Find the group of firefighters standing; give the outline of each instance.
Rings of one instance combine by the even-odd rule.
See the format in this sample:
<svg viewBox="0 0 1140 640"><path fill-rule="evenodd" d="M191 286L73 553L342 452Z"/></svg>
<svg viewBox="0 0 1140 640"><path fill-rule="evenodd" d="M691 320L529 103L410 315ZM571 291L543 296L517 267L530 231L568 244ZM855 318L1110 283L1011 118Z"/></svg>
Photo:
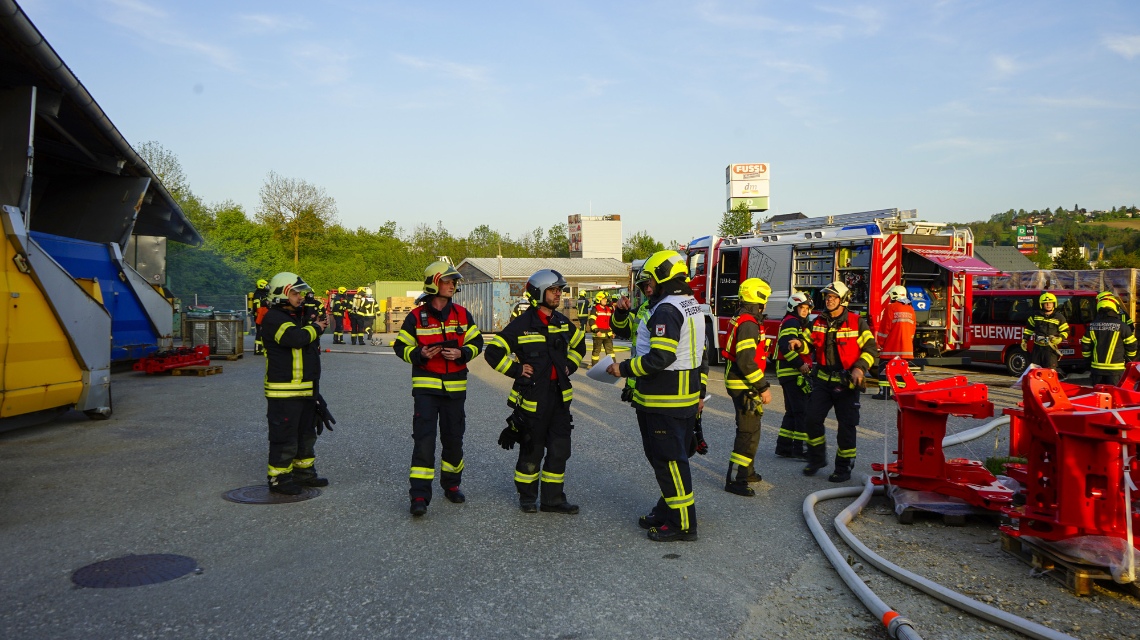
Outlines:
<svg viewBox="0 0 1140 640"><path fill-rule="evenodd" d="M336 291L329 294L327 309L311 290L307 290L302 305L308 307L315 313L321 315L329 315L333 329L333 344L345 344L344 335L348 334L353 345L365 345L373 332L377 332L375 321L378 315L379 305L373 297L371 288L363 286L351 291L341 285ZM255 354L263 354L262 319L271 306L269 280L261 279L257 281L255 290L247 294L247 310L253 318L255 337Z"/></svg>

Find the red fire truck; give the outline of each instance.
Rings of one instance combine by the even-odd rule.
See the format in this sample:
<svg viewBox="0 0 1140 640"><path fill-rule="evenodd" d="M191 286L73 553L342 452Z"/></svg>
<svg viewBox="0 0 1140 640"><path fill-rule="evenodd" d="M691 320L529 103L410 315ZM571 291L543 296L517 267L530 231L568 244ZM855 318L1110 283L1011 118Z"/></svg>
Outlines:
<svg viewBox="0 0 1140 640"><path fill-rule="evenodd" d="M787 299L794 290L811 295L817 308L823 307L819 291L831 281L841 280L853 291L849 308L867 316L873 326L888 301L887 290L900 283L907 287L917 314L915 356L929 364L964 364L969 358L953 354L967 347L973 276L995 275L999 272L973 256L973 238L969 229L948 228L944 223L919 222L913 210L886 209L757 225L756 232L738 237L705 236L692 241L680 250L687 255L694 293L710 316L705 339L711 356L716 357L737 306L739 284L745 279L758 276L768 282L773 290L767 306L766 332L773 337L785 312Z"/></svg>
<svg viewBox="0 0 1140 640"><path fill-rule="evenodd" d="M1011 374L1020 375L1028 365L1029 356L1020 346L1023 331L1030 315L1037 311L1041 290L988 290L974 291L965 354L974 362L985 362L1004 365ZM1061 367L1068 369L1083 369L1085 365L1079 342L1086 332L1088 323L1094 318L1097 292L1086 290L1050 290L1058 297L1058 310L1063 313L1070 327L1069 338L1059 346Z"/></svg>

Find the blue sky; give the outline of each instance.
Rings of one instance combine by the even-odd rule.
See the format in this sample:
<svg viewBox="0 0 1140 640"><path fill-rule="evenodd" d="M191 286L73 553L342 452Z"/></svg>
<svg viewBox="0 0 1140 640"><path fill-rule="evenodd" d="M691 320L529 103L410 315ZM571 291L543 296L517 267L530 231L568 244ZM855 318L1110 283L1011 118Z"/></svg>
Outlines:
<svg viewBox="0 0 1140 640"><path fill-rule="evenodd" d="M1006 2L962 0L864 2L385 2L376 0L294 1L21 0L32 20L132 144L155 139L179 156L194 191L210 203L230 199L255 212L259 188L270 170L322 186L336 199L342 224L374 229L390 218L405 228L440 221L457 235L484 223L507 233L549 227L574 213L621 214L626 235L645 229L661 241L684 240L713 231L724 209L724 168L729 163L770 162L773 213L831 214L891 207L916 208L923 219L968 222L1009 208L1106 207L1140 202L1140 2Z"/></svg>

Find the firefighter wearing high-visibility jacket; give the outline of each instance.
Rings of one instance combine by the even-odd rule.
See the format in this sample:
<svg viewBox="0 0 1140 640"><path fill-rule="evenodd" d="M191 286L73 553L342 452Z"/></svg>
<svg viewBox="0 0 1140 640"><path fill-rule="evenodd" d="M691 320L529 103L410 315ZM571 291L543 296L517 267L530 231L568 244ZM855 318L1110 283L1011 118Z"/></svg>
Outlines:
<svg viewBox="0 0 1140 640"><path fill-rule="evenodd" d="M464 466L463 441L465 430L465 402L467 387L468 363L479 354L483 346L482 334L465 308L452 302L462 275L448 262L436 261L425 269L422 303L407 315L392 346L397 355L412 365L412 393L414 402L413 433L414 442L410 468L410 514L419 517L425 514L432 497L432 482L435 477L435 457L437 426L442 446L440 484L447 500L453 503L466 502L460 487Z"/></svg>
<svg viewBox="0 0 1140 640"><path fill-rule="evenodd" d="M579 507L568 501L565 492L566 463L571 454L572 415L569 411L574 392L569 378L581 364L585 351L585 334L558 310L562 293L570 288L558 271L543 269L533 274L526 283L525 294L532 305L489 340L484 358L495 370L515 379L507 404L514 410L499 438L499 444L506 450L521 445L514 471L514 480L521 510L527 514L538 511L571 514L579 513Z"/></svg>
<svg viewBox="0 0 1140 640"><path fill-rule="evenodd" d="M648 530L648 539L656 541L697 540L697 526L694 489L687 454L693 442L696 419L703 406L708 367L705 350L706 317L689 286L685 257L673 251L660 251L649 257L642 268L651 276L645 287L649 293L650 316L638 329L637 348L629 360L613 364L606 370L613 376L637 379L633 397L644 449L660 487L661 497L651 512L639 518L638 525Z"/></svg>
<svg viewBox="0 0 1140 640"><path fill-rule="evenodd" d="M352 308L351 301L347 293L347 288L341 285L333 295L330 304L330 311L332 315L333 325L333 334L334 344L345 344L343 338L345 319L345 313Z"/></svg>
<svg viewBox="0 0 1140 640"><path fill-rule="evenodd" d="M785 411L777 437L775 453L782 458L805 459L804 449L807 438L804 422L804 414L811 389L811 360L810 356L811 336L809 316L813 307L812 299L804 293L795 292L788 298L787 313L781 323L776 342L776 374L783 392Z"/></svg>
<svg viewBox="0 0 1140 640"><path fill-rule="evenodd" d="M759 482L762 478L755 470L754 460L760 437L763 405L771 402L770 383L764 379L767 355L767 342L763 328L764 307L771 292L771 286L759 278L749 278L740 283L739 290L739 304L736 315L731 322L722 352L726 360L725 385L735 407L736 433L726 476L725 491L747 497L755 495L755 491L748 486L748 482Z"/></svg>
<svg viewBox="0 0 1140 640"><path fill-rule="evenodd" d="M350 318L352 322L351 333L352 344L367 345L366 339L371 337L373 323L377 310L377 304L369 287L361 287L357 289L352 302L352 311Z"/></svg>
<svg viewBox="0 0 1140 640"><path fill-rule="evenodd" d="M879 393L872 397L876 399L889 399L891 395L891 385L885 373L887 362L897 357L907 361L913 360L913 346L916 327L916 315L911 305L909 294L904 286L896 285L888 290L889 303L883 311L876 326L876 341L880 350L879 381Z"/></svg>
<svg viewBox="0 0 1140 640"><path fill-rule="evenodd" d="M264 279L259 279L256 283L256 289L247 296L247 305L251 314L253 319L255 332L254 351L255 355L264 355L264 341L262 335L261 323L265 314L268 310L270 306L268 296L268 281Z"/></svg>
<svg viewBox="0 0 1140 640"><path fill-rule="evenodd" d="M821 290L824 306L813 322L811 330L815 365L812 391L805 414L805 425L808 439L807 464L803 470L803 475L812 476L827 465L824 420L834 406L838 428L835 470L827 479L832 482L844 482L850 479L856 455L856 434L860 417L860 396L865 386L865 376L876 360L878 349L867 321L846 307L851 291L843 282L833 282Z"/></svg>
<svg viewBox="0 0 1140 640"><path fill-rule="evenodd" d="M1045 291L1039 298L1038 311L1029 317L1023 333L1021 348L1030 352L1030 363L1045 368L1057 369L1060 358L1060 344L1069 337L1070 328L1066 318L1057 308L1058 300L1054 294Z"/></svg>
<svg viewBox="0 0 1140 640"><path fill-rule="evenodd" d="M1127 362L1135 360L1137 356L1137 339L1132 330L1122 318L1121 308L1115 299L1098 296L1096 317L1087 327L1086 334L1080 339L1082 354L1091 369L1091 385L1101 384L1116 385L1122 376Z"/></svg>
<svg viewBox="0 0 1140 640"><path fill-rule="evenodd" d="M329 481L316 475L314 449L317 438L317 400L319 396L320 364L319 337L328 326L325 316L307 318L303 307L305 295L311 291L310 287L295 273L283 272L274 276L267 284L268 305L261 324L265 338L266 370L264 382L264 393L267 399L269 453L268 460L268 487L271 492L289 495L301 494L304 486L318 487L327 485Z"/></svg>
<svg viewBox="0 0 1140 640"><path fill-rule="evenodd" d="M593 334L592 362L596 363L603 351L612 358L614 357L612 322L613 308L606 293L598 291L593 305L590 309L588 320L589 331Z"/></svg>

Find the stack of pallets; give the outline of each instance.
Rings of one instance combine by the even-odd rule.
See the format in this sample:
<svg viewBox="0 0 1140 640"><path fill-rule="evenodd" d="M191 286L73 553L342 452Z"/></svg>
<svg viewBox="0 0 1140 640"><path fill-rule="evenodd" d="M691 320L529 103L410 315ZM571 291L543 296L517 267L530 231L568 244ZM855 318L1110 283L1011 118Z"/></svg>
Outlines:
<svg viewBox="0 0 1140 640"><path fill-rule="evenodd" d="M386 320L385 333L397 333L408 313L414 308L415 302L415 298L409 297L390 297L386 299Z"/></svg>

